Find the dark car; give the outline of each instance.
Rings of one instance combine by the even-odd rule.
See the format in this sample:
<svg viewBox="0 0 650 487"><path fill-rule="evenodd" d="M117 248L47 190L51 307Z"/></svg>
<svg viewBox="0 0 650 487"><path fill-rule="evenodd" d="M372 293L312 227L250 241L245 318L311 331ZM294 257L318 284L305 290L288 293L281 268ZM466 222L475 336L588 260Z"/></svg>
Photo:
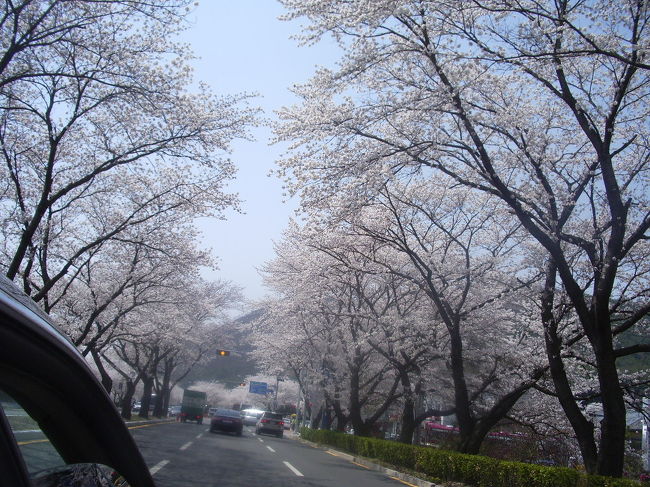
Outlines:
<svg viewBox="0 0 650 487"><path fill-rule="evenodd" d="M262 414L256 425L256 433L259 434L265 433L266 434L272 434L280 438L283 438L284 423L282 414L267 411Z"/></svg>
<svg viewBox="0 0 650 487"><path fill-rule="evenodd" d="M218 408L213 414L210 424L210 432L223 431L236 433L238 436L242 436L243 424L240 411L236 410Z"/></svg>
<svg viewBox="0 0 650 487"><path fill-rule="evenodd" d="M115 478L120 476L133 486L154 487L153 479L131 435L110 398L74 345L53 325L49 317L36 306L33 301L4 277L0 277L0 342L2 349L0 356L0 484L15 487L78 485L69 483L72 477L90 486L113 485L129 485Z"/></svg>

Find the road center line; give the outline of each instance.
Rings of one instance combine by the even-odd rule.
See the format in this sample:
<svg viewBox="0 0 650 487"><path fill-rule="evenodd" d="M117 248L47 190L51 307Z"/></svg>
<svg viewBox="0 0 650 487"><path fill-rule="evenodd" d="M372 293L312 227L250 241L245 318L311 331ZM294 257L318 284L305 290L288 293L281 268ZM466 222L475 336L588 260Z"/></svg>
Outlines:
<svg viewBox="0 0 650 487"><path fill-rule="evenodd" d="M181 447L180 446L180 450L185 450L190 446L191 446L193 442L191 441L185 444Z"/></svg>
<svg viewBox="0 0 650 487"><path fill-rule="evenodd" d="M267 449L274 453L275 453L275 450L269 446L266 446Z"/></svg>
<svg viewBox="0 0 650 487"><path fill-rule="evenodd" d="M417 487L416 485L405 481L396 477L392 477L392 475L390 478L397 481L402 483L410 487Z"/></svg>
<svg viewBox="0 0 650 487"><path fill-rule="evenodd" d="M151 468L150 467L150 471L151 475L154 475L166 465L169 463L169 460L163 460Z"/></svg>
<svg viewBox="0 0 650 487"><path fill-rule="evenodd" d="M288 462L287 461L283 461L284 464L297 476L303 477L304 475L298 470L294 467Z"/></svg>
<svg viewBox="0 0 650 487"><path fill-rule="evenodd" d="M36 440L32 440L17 442L17 444L21 446L26 445L38 443L42 443L49 442L49 440L47 439L38 439Z"/></svg>

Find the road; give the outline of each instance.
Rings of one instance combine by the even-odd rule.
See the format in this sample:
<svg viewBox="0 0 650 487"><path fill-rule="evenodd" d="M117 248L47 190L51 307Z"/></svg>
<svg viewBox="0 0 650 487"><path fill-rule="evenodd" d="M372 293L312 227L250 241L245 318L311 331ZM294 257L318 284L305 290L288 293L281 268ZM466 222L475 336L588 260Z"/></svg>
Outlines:
<svg viewBox="0 0 650 487"><path fill-rule="evenodd" d="M369 487L403 487L404 483L379 472L375 472L318 448L312 447L290 438L281 439L269 436L256 436L252 427L245 427L243 435L239 437L223 433L209 433L207 424L199 425L192 423L157 423L130 429L153 475L158 487L202 487L219 486L272 487L276 486Z"/></svg>

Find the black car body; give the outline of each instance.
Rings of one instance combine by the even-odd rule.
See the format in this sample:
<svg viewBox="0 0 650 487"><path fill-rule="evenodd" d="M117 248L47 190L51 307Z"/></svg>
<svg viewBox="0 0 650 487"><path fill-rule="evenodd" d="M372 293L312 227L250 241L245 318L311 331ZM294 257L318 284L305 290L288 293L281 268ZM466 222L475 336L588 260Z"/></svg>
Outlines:
<svg viewBox="0 0 650 487"><path fill-rule="evenodd" d="M53 325L49 317L38 308L33 301L4 277L0 277L0 342L2 349L0 356L0 390L3 400L0 404L0 460L1 484L16 487L30 487L41 478L55 479L49 485L61 485L55 480L82 470L91 476L99 463L120 474L131 486L154 487L153 479L131 435L110 398L74 345ZM55 473L35 473L30 458L25 457L24 446L19 445L5 410L11 403L24 412L25 417L32 421L48 446L60 462Z"/></svg>
<svg viewBox="0 0 650 487"><path fill-rule="evenodd" d="M241 436L243 428L243 423L240 411L229 409L217 409L212 416L210 424L210 432L222 431L227 432L233 432L240 436Z"/></svg>

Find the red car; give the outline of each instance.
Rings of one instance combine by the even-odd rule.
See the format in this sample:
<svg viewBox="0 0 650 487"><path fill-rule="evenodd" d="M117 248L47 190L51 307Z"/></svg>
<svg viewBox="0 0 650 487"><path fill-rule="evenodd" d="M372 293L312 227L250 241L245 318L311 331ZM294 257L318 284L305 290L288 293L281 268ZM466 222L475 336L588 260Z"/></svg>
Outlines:
<svg viewBox="0 0 650 487"><path fill-rule="evenodd" d="M210 432L222 431L227 432L234 432L238 436L242 436L243 423L240 411L229 409L217 409L211 419L210 426Z"/></svg>

